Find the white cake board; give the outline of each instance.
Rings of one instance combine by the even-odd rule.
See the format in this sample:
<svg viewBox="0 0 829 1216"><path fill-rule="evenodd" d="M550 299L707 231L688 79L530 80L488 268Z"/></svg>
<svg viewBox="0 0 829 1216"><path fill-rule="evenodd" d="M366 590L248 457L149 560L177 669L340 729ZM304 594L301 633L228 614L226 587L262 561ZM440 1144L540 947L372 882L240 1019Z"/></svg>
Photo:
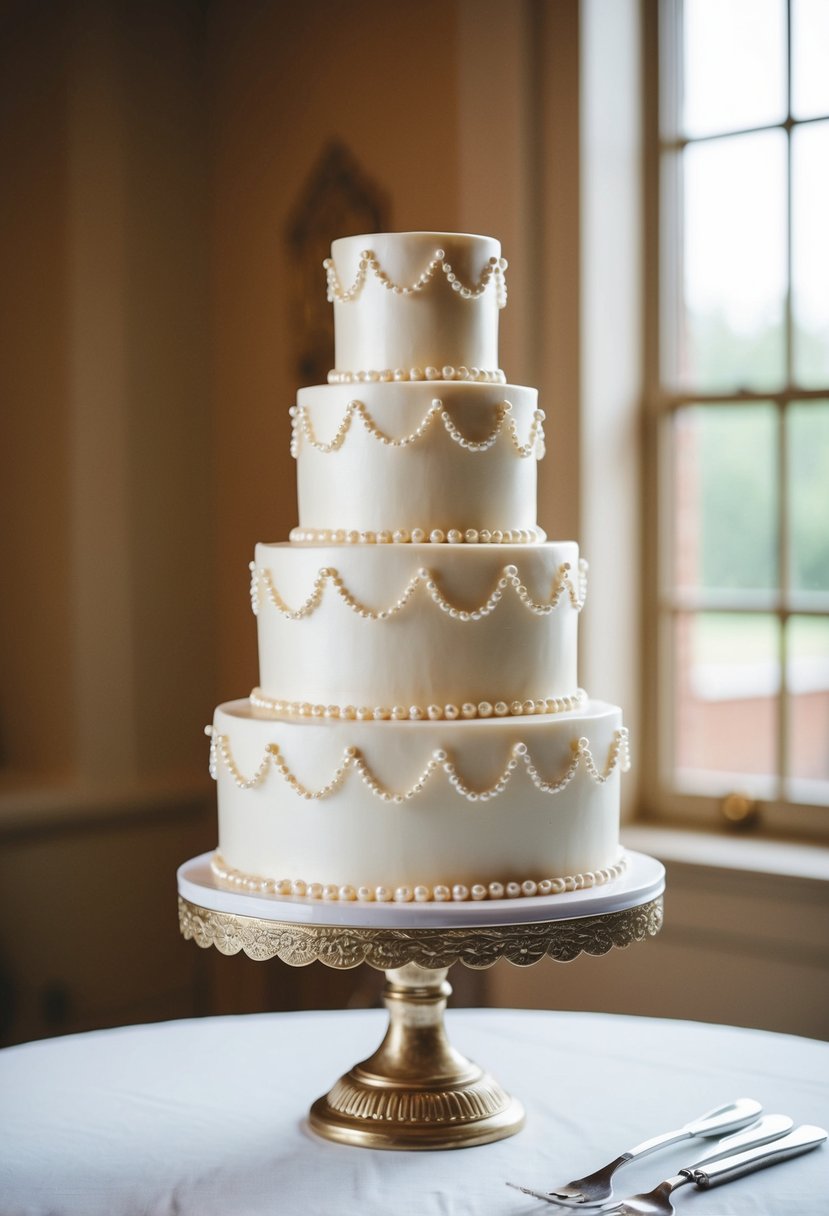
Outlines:
<svg viewBox="0 0 829 1216"><path fill-rule="evenodd" d="M213 911L279 922L321 926L403 929L454 928L527 924L598 916L637 907L659 897L665 889L665 869L659 861L646 855L627 850L628 865L623 875L601 886L554 895L511 899L438 903L364 903L353 901L323 901L303 897L256 894L222 888L210 869L211 851L182 864L177 873L178 892L187 901Z"/></svg>

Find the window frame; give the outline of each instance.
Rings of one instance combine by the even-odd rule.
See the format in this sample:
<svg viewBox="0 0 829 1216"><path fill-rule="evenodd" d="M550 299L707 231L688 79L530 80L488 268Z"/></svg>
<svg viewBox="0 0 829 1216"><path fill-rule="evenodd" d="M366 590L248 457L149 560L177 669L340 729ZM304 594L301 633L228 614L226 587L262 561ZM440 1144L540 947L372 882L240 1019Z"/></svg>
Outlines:
<svg viewBox="0 0 829 1216"><path fill-rule="evenodd" d="M691 599L673 587L670 578L673 523L671 420L683 406L751 405L770 402L776 409L778 442L776 456L778 551L778 586L755 611L773 614L779 622L780 689L777 695L776 750L777 797L750 799L743 805L744 823L767 835L783 835L816 840L829 838L829 806L788 801L785 797L789 736L790 697L786 677L786 623L803 608L794 606L788 589L789 565L787 412L792 403L829 400L829 385L810 389L799 388L794 382L793 353L792 131L827 118L829 114L798 120L792 114L792 2L786 0L787 53L787 113L781 122L709 135L686 137L678 130L682 84L682 32L683 0L645 0L643 11L645 289L644 296L644 375L645 399L643 517L644 570L643 721L643 809L646 817L697 826L722 826L735 806L727 797L682 791L673 780L673 715L675 690L673 623L679 611L722 610L722 595L708 604L700 591ZM680 312L682 230L681 153L688 145L778 128L786 133L786 248L787 282L784 308L785 380L775 391L696 392L671 386L662 374L676 348ZM829 617L829 592L813 613ZM740 611L738 592L725 610ZM676 170L670 176L663 167L673 156Z"/></svg>

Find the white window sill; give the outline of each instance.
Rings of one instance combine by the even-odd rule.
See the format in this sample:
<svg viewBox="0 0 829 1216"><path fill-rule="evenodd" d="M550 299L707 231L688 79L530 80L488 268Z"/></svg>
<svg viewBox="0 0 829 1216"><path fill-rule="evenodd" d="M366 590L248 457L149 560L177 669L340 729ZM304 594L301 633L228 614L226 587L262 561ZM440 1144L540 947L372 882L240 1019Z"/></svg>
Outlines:
<svg viewBox="0 0 829 1216"><path fill-rule="evenodd" d="M630 849L652 855L665 862L769 876L824 882L829 880L829 847L818 844L807 844L752 837L746 834L709 832L641 824L631 824L622 828L622 843Z"/></svg>

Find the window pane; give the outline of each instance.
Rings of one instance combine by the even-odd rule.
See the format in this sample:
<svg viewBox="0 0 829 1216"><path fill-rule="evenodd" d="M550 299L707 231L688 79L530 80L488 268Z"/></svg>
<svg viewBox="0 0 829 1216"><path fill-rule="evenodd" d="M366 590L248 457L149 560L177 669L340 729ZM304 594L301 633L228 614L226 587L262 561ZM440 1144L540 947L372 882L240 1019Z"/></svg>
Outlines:
<svg viewBox="0 0 829 1216"><path fill-rule="evenodd" d="M679 614L675 628L676 701L674 723L676 776L680 786L719 795L741 789L755 796L770 796L776 767L776 736L780 677L779 660L779 623L774 616L762 614L721 613Z"/></svg>
<svg viewBox="0 0 829 1216"><path fill-rule="evenodd" d="M792 133L793 275L794 362L796 381L806 387L816 387L829 381L829 231L829 122L821 122L794 129ZM829 80L829 59L824 70ZM829 1L825 8L829 14Z"/></svg>
<svg viewBox="0 0 829 1216"><path fill-rule="evenodd" d="M788 455L790 583L793 591L829 591L829 402L794 403L788 411L787 422Z"/></svg>
<svg viewBox="0 0 829 1216"><path fill-rule="evenodd" d="M761 391L779 386L784 377L784 307L786 287L786 138L780 130L689 145L683 157L684 238L682 252L682 319L679 327L678 380L694 389L720 391L750 388Z"/></svg>
<svg viewBox="0 0 829 1216"><path fill-rule="evenodd" d="M777 586L777 530L778 504L776 466L777 416L772 405L759 404L742 406L694 406L678 410L674 418L674 518L675 585L681 589L715 591L774 590Z"/></svg>
<svg viewBox="0 0 829 1216"><path fill-rule="evenodd" d="M792 0L792 107L794 118L809 118L829 114L829 5L826 0Z"/></svg>
<svg viewBox="0 0 829 1216"><path fill-rule="evenodd" d="M684 67L682 125L684 133L695 136L756 127L782 121L786 115L786 21L785 0L685 0L683 7L683 31Z"/></svg>
<svg viewBox="0 0 829 1216"><path fill-rule="evenodd" d="M796 800L823 803L829 801L829 618L796 616L788 621L787 650L787 683L789 691L789 746L790 796Z"/></svg>

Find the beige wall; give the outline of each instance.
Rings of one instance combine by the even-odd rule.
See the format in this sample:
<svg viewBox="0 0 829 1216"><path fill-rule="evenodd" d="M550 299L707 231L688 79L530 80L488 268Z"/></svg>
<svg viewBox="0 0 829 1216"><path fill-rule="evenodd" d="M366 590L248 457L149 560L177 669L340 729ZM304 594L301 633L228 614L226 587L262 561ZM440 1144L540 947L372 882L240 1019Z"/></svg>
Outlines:
<svg viewBox="0 0 829 1216"><path fill-rule="evenodd" d="M215 820L202 731L215 703L214 468L208 344L207 169L202 6L191 3L19 2L0 12L0 403L0 569L0 1042L122 1021L184 1014L198 1009L202 960L179 940L175 918L175 866L183 857L211 846Z"/></svg>
<svg viewBox="0 0 829 1216"><path fill-rule="evenodd" d="M219 586L220 684L226 695L246 695L257 679L255 637L246 596L247 568L256 541L284 539L297 521L294 465L289 454L289 409L297 388L287 275L286 227L319 157L331 139L343 140L369 176L390 196L391 226L442 230L460 225L456 5L437 0L391 6L384 0L366 0L358 5L334 1L309 4L218 5L211 31L213 164L212 263L214 298L213 327L217 500L216 546L219 568L226 573ZM309 290L325 291L321 266Z"/></svg>

